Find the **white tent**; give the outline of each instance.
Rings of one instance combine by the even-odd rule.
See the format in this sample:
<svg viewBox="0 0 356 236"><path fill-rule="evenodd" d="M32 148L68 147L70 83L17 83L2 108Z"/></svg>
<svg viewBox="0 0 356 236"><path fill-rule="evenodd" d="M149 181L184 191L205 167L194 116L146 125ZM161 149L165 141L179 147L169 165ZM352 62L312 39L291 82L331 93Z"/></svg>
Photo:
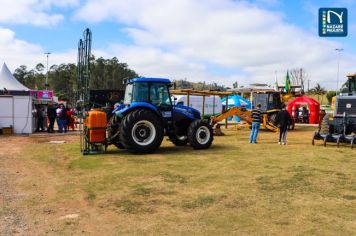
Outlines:
<svg viewBox="0 0 356 236"><path fill-rule="evenodd" d="M7 89L5 90L12 91L29 91L29 89L19 82L12 74L5 63L4 63L1 69L0 74L0 90Z"/></svg>
<svg viewBox="0 0 356 236"><path fill-rule="evenodd" d="M19 134L23 133L27 134L32 133L33 129L32 102L32 97L30 96L29 89L19 82L11 73L5 63L4 63L1 69L0 74L0 128L9 127L13 127L13 132Z"/></svg>

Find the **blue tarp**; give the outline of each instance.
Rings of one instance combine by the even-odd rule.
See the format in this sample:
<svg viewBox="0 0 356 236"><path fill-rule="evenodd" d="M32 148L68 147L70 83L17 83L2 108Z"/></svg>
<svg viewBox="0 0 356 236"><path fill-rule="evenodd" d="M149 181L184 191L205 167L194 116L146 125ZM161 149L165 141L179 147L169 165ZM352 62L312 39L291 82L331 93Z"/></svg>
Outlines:
<svg viewBox="0 0 356 236"><path fill-rule="evenodd" d="M251 109L251 102L248 100L238 95L228 96L228 109L234 106L241 107L243 107L247 109L247 110ZM224 106L226 105L226 97L225 97L221 99L223 107ZM240 120L241 119L237 116L234 116L236 122L239 122ZM232 117L229 117L228 120L232 120Z"/></svg>

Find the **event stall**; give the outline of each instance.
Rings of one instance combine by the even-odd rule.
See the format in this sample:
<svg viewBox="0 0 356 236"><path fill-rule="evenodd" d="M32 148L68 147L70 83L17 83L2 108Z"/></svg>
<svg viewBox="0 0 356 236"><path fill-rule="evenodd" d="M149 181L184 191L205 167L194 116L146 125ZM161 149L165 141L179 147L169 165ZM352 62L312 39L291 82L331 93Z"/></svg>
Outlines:
<svg viewBox="0 0 356 236"><path fill-rule="evenodd" d="M5 63L4 63L1 69L0 74L0 129L7 128L12 128L12 131L17 134L28 134L32 133L33 129L32 102L32 98L29 89L16 80L9 70Z"/></svg>
<svg viewBox="0 0 356 236"><path fill-rule="evenodd" d="M314 99L310 97L305 96L301 96L296 98L290 102L289 101L287 109L290 114L294 117L295 112L298 107L298 109L301 107L305 107L308 109L309 115L309 124L317 124L319 123L320 111L320 104Z"/></svg>

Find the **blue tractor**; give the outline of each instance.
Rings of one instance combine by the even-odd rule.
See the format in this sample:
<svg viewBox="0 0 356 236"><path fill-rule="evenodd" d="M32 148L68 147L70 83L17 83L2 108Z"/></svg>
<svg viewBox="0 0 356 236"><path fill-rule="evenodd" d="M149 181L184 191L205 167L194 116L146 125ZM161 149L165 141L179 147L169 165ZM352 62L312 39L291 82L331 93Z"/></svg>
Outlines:
<svg viewBox="0 0 356 236"><path fill-rule="evenodd" d="M123 104L118 105L113 111L113 115L108 123L108 144L113 144L117 147L135 153L152 153L160 146L164 136L168 136L171 142L177 146L181 146L189 144L195 149L206 149L211 146L213 139L213 134L211 125L206 121L202 120L199 111L193 108L181 105L175 105L171 98L169 89L173 86L169 79L153 78L134 78L127 81Z"/></svg>

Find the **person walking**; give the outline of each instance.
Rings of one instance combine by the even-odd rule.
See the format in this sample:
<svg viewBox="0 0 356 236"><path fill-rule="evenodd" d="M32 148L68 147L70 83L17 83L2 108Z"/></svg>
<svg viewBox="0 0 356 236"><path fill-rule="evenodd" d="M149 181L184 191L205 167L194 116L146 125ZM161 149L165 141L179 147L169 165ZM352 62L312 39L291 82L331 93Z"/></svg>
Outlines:
<svg viewBox="0 0 356 236"><path fill-rule="evenodd" d="M262 119L261 114L261 104L257 104L256 108L252 110L251 114L252 120L252 126L250 136L250 143L257 143L257 138L261 122Z"/></svg>
<svg viewBox="0 0 356 236"><path fill-rule="evenodd" d="M276 117L277 125L279 128L279 137L278 144L281 145L281 144L285 145L288 143L286 142L288 126L291 124L292 124L292 119L289 113L286 109L285 103L284 105L283 103L281 111L278 112Z"/></svg>

